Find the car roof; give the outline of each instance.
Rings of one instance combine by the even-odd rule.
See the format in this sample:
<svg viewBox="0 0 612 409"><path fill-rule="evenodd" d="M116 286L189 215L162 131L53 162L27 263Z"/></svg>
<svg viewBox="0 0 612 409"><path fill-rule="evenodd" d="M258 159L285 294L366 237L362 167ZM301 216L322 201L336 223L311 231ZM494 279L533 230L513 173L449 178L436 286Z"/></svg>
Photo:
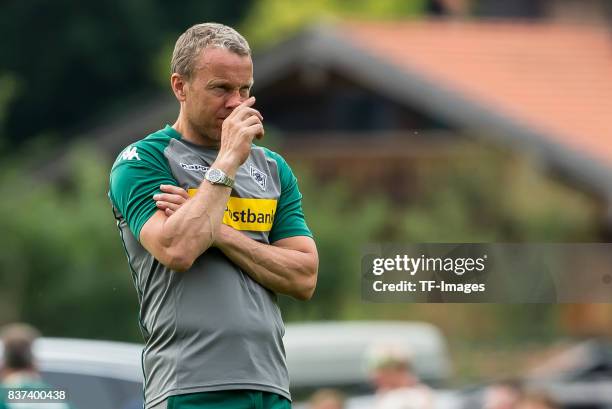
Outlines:
<svg viewBox="0 0 612 409"><path fill-rule="evenodd" d="M413 353L412 365L416 373L425 381L436 383L447 379L450 373L450 366L445 342L439 330L430 324L415 322L375 321L341 322L332 321L328 322L296 323L287 325L284 339L291 382L293 387L303 387L323 385L363 384L368 382L368 375L364 360L365 354L371 346L380 343L400 343ZM35 342L34 351L40 371L46 372L63 372L110 377L142 383L143 376L141 364L142 344L111 341L42 337Z"/></svg>
<svg viewBox="0 0 612 409"><path fill-rule="evenodd" d="M40 370L44 372L60 372L79 373L85 375L105 376L142 383L141 354L143 345L135 343L65 338L40 338L34 343L33 350Z"/></svg>
<svg viewBox="0 0 612 409"><path fill-rule="evenodd" d="M287 325L286 333L284 338L288 365L293 386L299 387L311 384L333 384L363 383L369 381L365 360L367 352L375 345L398 344L411 352L412 367L417 375L426 382L441 383L449 377L451 369L445 341L440 331L433 325L421 322L379 321L361 321L355 322L332 321L328 322L300 323Z"/></svg>

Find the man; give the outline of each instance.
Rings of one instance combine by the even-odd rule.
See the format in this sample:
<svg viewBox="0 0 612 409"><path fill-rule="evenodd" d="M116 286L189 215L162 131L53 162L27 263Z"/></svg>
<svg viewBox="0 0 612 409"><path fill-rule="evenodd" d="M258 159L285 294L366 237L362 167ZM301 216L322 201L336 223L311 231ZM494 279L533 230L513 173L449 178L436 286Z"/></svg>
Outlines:
<svg viewBox="0 0 612 409"><path fill-rule="evenodd" d="M253 138L261 138L264 132L262 115L253 107L255 99L249 95L253 82L253 69L250 49L245 39L230 27L212 23L194 25L178 38L172 58L171 86L181 108L176 122L125 148L111 170L109 195L132 270L140 304L140 324L146 343L142 356L146 408L290 408L289 382L282 339L284 327L277 303L277 292L305 301L312 296L316 283L318 264L317 249L304 219L296 178L280 155L252 144ZM189 192L189 199L176 203L183 191Z"/></svg>
<svg viewBox="0 0 612 409"><path fill-rule="evenodd" d="M520 383L516 380L506 380L504 381L499 381L488 386L484 393L482 407L485 409L515 409L523 397L523 392Z"/></svg>
<svg viewBox="0 0 612 409"><path fill-rule="evenodd" d="M310 398L308 404L308 409L344 409L345 405L345 398L343 394L337 390L333 389L328 389L324 388L316 391Z"/></svg>
<svg viewBox="0 0 612 409"><path fill-rule="evenodd" d="M520 400L516 406L516 409L559 409L559 405L547 394L542 392L530 392Z"/></svg>
<svg viewBox="0 0 612 409"><path fill-rule="evenodd" d="M37 368L32 348L34 342L40 335L39 331L26 323L15 323L4 326L0 332L0 337L3 349L2 366L0 370L0 384L3 393L0 399L0 409L11 409L15 408L26 409L34 409L44 407L50 409L69 409L68 403L59 401L55 402L46 401L42 403L33 401L14 402L3 402L9 390L17 391L30 390L54 390L43 381Z"/></svg>
<svg viewBox="0 0 612 409"><path fill-rule="evenodd" d="M376 398L374 406L377 409L433 409L433 396L430 388L420 382L417 376L412 372L409 351L398 344L391 343L374 345L367 353L367 364L372 381L376 389Z"/></svg>

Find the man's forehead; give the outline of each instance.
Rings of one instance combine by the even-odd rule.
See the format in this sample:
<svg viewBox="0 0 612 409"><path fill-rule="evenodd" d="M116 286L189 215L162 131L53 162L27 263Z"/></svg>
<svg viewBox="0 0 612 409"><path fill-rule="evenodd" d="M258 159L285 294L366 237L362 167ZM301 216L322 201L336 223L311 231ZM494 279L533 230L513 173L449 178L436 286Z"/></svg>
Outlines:
<svg viewBox="0 0 612 409"><path fill-rule="evenodd" d="M208 71L215 74L227 71L236 72L248 72L252 71L252 61L250 56L241 56L229 50L221 48L206 48L201 51L196 61L195 68L196 71Z"/></svg>
<svg viewBox="0 0 612 409"><path fill-rule="evenodd" d="M236 77L230 78L229 76L225 76L219 77L214 76L206 79L206 84L222 85L241 86L239 87L246 86L252 87L254 81L252 77L248 77L240 78Z"/></svg>

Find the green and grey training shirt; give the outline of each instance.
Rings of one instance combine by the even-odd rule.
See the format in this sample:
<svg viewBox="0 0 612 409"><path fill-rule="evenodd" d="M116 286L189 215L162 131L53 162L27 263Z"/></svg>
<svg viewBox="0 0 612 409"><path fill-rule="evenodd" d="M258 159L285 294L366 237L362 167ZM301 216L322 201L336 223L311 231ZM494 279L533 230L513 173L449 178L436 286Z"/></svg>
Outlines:
<svg viewBox="0 0 612 409"><path fill-rule="evenodd" d="M290 399L288 377L282 340L284 329L276 294L258 284L217 249L211 248L201 255L187 272L177 273L164 266L145 250L138 240L143 225L157 210L153 197L162 183L180 186L193 194L199 186L207 169L215 160L218 150L205 148L186 141L170 125L166 127L127 147L120 153L112 168L109 195L131 269L140 304L140 325L146 342L142 357L146 408L152 407L171 395L206 391L253 389L277 393ZM293 236L312 236L304 220L297 181L290 168L281 156L265 148L253 146L249 157L237 172L234 186L222 222L265 244Z"/></svg>

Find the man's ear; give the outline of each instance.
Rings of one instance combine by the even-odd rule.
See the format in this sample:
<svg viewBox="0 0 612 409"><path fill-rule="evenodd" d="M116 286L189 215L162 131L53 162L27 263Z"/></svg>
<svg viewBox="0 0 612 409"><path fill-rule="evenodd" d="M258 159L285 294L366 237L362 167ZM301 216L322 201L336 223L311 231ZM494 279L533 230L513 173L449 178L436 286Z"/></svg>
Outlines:
<svg viewBox="0 0 612 409"><path fill-rule="evenodd" d="M185 101L185 97L186 93L187 83L183 76L174 72L171 76L171 86L176 98L180 102Z"/></svg>

